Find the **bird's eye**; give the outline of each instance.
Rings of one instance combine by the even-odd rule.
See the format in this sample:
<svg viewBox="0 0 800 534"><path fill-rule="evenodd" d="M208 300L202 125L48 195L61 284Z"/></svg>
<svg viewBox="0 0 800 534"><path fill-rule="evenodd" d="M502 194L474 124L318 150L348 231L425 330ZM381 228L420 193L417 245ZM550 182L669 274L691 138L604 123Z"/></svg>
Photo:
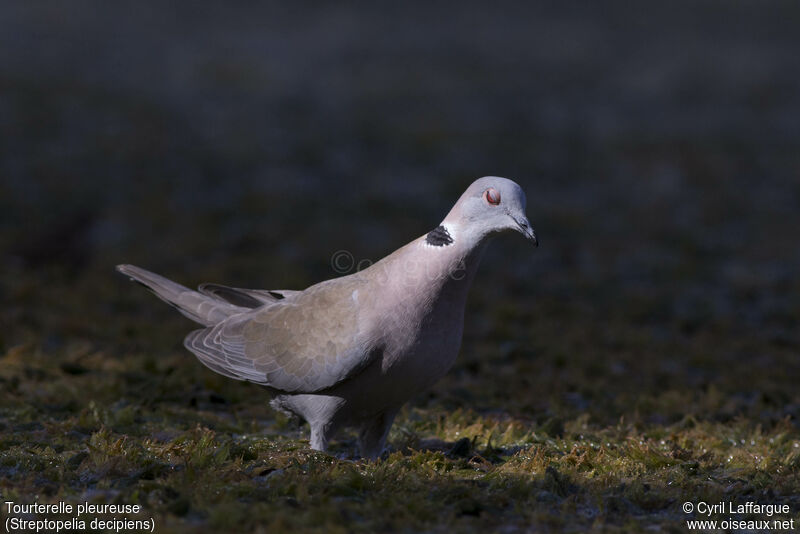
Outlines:
<svg viewBox="0 0 800 534"><path fill-rule="evenodd" d="M489 204L495 206L499 205L501 201L501 197L499 192L493 188L488 188L484 193L484 197Z"/></svg>

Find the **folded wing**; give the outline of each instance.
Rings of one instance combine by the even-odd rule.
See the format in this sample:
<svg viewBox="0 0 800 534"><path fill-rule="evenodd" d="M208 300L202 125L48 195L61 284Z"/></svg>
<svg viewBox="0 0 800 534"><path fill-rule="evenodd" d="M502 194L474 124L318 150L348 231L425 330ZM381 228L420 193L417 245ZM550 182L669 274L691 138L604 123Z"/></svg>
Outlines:
<svg viewBox="0 0 800 534"><path fill-rule="evenodd" d="M300 292L295 292L291 298L275 300L247 313L231 317L218 325L189 333L184 343L206 366L219 373L232 378L254 382L287 392L313 392L328 388L357 373L381 354L379 342L372 336L369 295L364 289L364 281L356 276L327 281Z"/></svg>

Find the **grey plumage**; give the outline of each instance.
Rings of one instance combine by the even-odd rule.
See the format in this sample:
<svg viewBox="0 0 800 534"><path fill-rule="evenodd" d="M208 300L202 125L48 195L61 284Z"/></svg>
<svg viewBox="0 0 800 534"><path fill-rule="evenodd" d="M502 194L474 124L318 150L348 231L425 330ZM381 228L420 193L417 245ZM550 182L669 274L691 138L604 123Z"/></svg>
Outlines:
<svg viewBox="0 0 800 534"><path fill-rule="evenodd" d="M536 238L525 215L525 195L516 183L503 178L485 177L473 182L437 229L417 239L360 272L316 284L302 291L243 289L204 283L197 292L141 268L120 264L117 270L141 283L189 318L207 327L190 333L183 344L205 365L224 376L262 384L277 394L271 405L277 409L299 415L311 425L311 447L324 451L332 435L345 424L360 427L359 443L363 457L379 456L397 411L415 393L431 385L451 367L460 347L466 296L489 236L515 229L536 243Z"/></svg>

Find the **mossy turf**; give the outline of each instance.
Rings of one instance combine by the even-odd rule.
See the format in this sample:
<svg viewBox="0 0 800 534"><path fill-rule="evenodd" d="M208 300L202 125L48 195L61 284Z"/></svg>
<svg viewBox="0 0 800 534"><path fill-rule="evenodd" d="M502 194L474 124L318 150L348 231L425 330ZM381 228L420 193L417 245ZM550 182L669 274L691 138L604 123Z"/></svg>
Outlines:
<svg viewBox="0 0 800 534"><path fill-rule="evenodd" d="M334 444L330 455L308 450L307 428L268 409L268 395L255 385L228 380L205 369L171 337L189 324L133 284L112 280L107 304L119 314L88 324L65 315L56 299L40 321L95 332L95 341L51 340L52 348L27 342L7 349L0 361L0 493L14 502L80 502L141 504L160 532L279 531L340 532L411 531L466 532L536 530L685 531L684 501L788 503L795 518L800 507L800 431L797 427L796 367L783 366L780 372L764 372L763 383L731 392L753 378L751 365L733 366L710 383L686 384L692 373L662 371L665 362L628 349L640 346L633 329L615 334L621 339L608 354L612 364L585 357L566 340L580 337L570 334L544 342L560 320L554 304L552 321L542 319L533 326L511 298L492 303L479 288L476 299L486 305L482 321L472 321L461 362L433 391L404 408L391 432L389 453L375 463L354 459L355 442L346 431ZM681 337L694 362L713 349L703 336ZM575 332L578 319L561 331ZM733 335L733 346L746 341ZM652 342L654 353L665 343Z"/></svg>

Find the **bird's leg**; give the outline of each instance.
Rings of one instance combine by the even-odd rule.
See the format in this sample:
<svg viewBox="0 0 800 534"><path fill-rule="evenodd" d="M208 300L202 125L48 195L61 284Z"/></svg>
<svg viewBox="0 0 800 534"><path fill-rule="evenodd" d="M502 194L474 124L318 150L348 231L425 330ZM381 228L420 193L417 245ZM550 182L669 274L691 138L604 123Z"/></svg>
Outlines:
<svg viewBox="0 0 800 534"><path fill-rule="evenodd" d="M312 449L325 452L327 450L330 439L332 438L335 431L334 425L330 421L326 422L322 421L316 421L314 422L310 422L310 446Z"/></svg>
<svg viewBox="0 0 800 534"><path fill-rule="evenodd" d="M384 448L388 434L398 410L387 410L368 420L363 423L360 428L358 442L361 455L364 458L373 460L379 457Z"/></svg>

